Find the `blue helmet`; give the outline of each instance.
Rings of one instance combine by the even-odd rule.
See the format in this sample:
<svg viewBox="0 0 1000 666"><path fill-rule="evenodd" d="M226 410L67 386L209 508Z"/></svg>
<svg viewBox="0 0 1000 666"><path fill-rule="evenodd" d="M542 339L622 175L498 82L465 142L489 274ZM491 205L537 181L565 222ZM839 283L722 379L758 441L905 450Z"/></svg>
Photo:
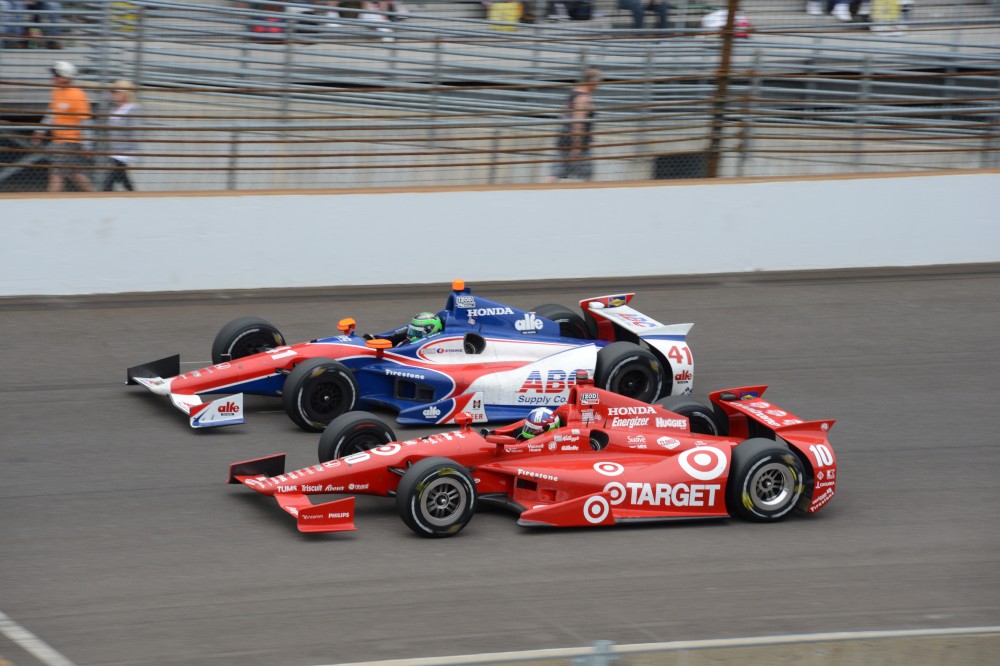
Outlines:
<svg viewBox="0 0 1000 666"><path fill-rule="evenodd" d="M540 407L531 411L525 420L520 434L518 439L529 439L548 431L560 427L560 419L548 408Z"/></svg>

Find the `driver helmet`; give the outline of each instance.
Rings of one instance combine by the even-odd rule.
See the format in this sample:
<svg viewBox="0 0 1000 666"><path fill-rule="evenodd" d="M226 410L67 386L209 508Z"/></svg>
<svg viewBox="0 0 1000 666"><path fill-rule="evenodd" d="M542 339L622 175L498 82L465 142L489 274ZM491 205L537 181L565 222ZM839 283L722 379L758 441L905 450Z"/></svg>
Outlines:
<svg viewBox="0 0 1000 666"><path fill-rule="evenodd" d="M423 338L439 332L443 330L443 324L441 318L437 315L431 312L421 312L413 317L407 328L407 339L411 342L419 340Z"/></svg>
<svg viewBox="0 0 1000 666"><path fill-rule="evenodd" d="M518 439L529 439L560 426L560 419L550 409L541 407L531 411L526 418Z"/></svg>

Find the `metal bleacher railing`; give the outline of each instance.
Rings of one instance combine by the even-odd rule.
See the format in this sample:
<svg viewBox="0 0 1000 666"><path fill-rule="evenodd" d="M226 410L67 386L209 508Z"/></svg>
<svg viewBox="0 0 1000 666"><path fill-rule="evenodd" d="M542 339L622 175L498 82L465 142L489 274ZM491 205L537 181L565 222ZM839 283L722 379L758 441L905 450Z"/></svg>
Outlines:
<svg viewBox="0 0 1000 666"><path fill-rule="evenodd" d="M751 23L726 31L709 15L717 5L672 0L669 30L635 30L615 0L596 1L587 20L555 20L567 14L550 2L527 3L533 23L488 20L482 2L431 1L392 5L354 2L168 2L137 0L130 2L61 2L26 11L23 3L0 2L0 191L45 190L49 151L27 140L45 111L53 60L73 61L98 114L90 128L95 182L109 169L107 92L116 78L135 81L141 110L133 178L141 190L265 189L434 185L458 186L541 182L564 156L556 148L567 93L586 66L599 66L606 78L597 92L592 155L596 181L952 170L1000 167L1000 7L995 0L917 0L908 12L890 0L891 30L871 31L861 3L853 3L851 21L807 14L805 0L743 0L737 11Z"/></svg>

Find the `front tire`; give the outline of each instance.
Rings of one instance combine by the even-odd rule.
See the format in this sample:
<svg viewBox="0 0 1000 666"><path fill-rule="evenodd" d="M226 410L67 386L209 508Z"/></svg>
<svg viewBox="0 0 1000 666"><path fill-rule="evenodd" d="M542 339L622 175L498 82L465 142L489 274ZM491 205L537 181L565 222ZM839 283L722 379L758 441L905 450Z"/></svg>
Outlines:
<svg viewBox="0 0 1000 666"><path fill-rule="evenodd" d="M269 322L263 319L255 317L242 317L233 320L223 326L213 341L211 354L213 365L248 356L281 346L286 344L285 338L280 331Z"/></svg>
<svg viewBox="0 0 1000 666"><path fill-rule="evenodd" d="M689 419L689 427L691 433L718 436L727 436L729 431L728 419L712 406L686 396L670 396L660 400L656 403L666 409Z"/></svg>
<svg viewBox="0 0 1000 666"><path fill-rule="evenodd" d="M533 311L536 315L558 323L560 328L560 335L564 337L583 340L590 340L594 337L588 328L582 316L563 306L556 304L546 304L537 306Z"/></svg>
<svg viewBox="0 0 1000 666"><path fill-rule="evenodd" d="M393 430L374 414L362 411L353 411L342 414L331 421L324 430L319 442L318 451L319 462L326 462L380 446L397 440Z"/></svg>
<svg viewBox="0 0 1000 666"><path fill-rule="evenodd" d="M653 402L661 393L664 381L664 373L661 363L651 352L631 342L620 341L609 344L598 351L595 373L595 386L644 402Z"/></svg>
<svg viewBox="0 0 1000 666"><path fill-rule="evenodd" d="M731 469L727 490L727 506L730 513L755 522L773 522L785 518L795 507L804 492L804 472L800 461L788 447L769 439L755 438L746 440L733 449Z"/></svg>
<svg viewBox="0 0 1000 666"><path fill-rule="evenodd" d="M348 368L339 362L324 358L313 358L302 362L294 368L285 381L282 397L284 410L294 423L307 432L321 432L334 418L353 409L358 399L358 388L356 380Z"/></svg>
<svg viewBox="0 0 1000 666"><path fill-rule="evenodd" d="M453 536L463 529L472 517L476 508L477 498L474 481L466 469L452 460L441 457L431 457L416 462L404 473L397 488L396 501L397 509L404 523L417 535L428 538L439 538Z"/></svg>

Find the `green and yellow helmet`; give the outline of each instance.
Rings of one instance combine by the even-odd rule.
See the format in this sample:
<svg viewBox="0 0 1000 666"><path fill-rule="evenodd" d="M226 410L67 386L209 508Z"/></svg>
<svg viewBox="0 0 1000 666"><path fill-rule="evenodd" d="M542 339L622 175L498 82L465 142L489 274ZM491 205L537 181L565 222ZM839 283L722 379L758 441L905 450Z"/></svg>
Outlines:
<svg viewBox="0 0 1000 666"><path fill-rule="evenodd" d="M407 328L407 339L411 342L413 342L442 331L443 329L443 322L439 316L431 312L421 312L414 316Z"/></svg>

